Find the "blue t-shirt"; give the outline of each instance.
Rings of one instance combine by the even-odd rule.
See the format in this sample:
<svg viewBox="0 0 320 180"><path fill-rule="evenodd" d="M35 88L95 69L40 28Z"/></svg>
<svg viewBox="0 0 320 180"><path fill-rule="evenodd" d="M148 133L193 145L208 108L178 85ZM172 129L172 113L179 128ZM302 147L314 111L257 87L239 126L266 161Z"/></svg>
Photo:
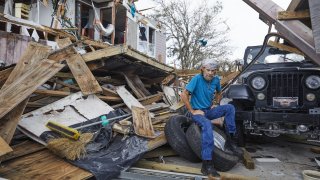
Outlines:
<svg viewBox="0 0 320 180"><path fill-rule="evenodd" d="M219 93L221 89L220 80L218 76L215 76L210 82L205 80L202 74L197 74L197 75L193 77L189 83L187 84L186 88L191 94L191 98L190 102L193 109L202 109L211 107L214 96L215 90Z"/></svg>

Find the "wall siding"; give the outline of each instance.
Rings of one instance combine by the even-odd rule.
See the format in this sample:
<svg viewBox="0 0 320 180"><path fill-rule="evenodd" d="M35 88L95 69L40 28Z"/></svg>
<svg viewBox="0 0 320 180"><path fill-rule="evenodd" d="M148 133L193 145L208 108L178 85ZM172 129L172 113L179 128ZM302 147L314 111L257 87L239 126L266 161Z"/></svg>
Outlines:
<svg viewBox="0 0 320 180"><path fill-rule="evenodd" d="M137 40L138 34L137 36L138 31L138 27L137 23L132 20L129 18L128 17L127 26L127 32L126 43L127 45L133 47L131 48L137 49Z"/></svg>
<svg viewBox="0 0 320 180"><path fill-rule="evenodd" d="M18 34L9 33L4 31L0 31L0 63L4 63L6 67L7 66L17 63L24 49L26 49L28 42L32 40L32 38L27 36L18 35Z"/></svg>
<svg viewBox="0 0 320 180"><path fill-rule="evenodd" d="M156 55L155 57L159 62L166 63L166 35L158 31L156 31Z"/></svg>

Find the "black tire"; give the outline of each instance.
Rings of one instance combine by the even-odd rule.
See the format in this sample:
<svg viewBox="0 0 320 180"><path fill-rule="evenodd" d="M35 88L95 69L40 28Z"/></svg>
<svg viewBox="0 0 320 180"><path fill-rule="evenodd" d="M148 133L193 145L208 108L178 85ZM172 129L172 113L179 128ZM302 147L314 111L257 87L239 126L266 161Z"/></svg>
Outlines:
<svg viewBox="0 0 320 180"><path fill-rule="evenodd" d="M235 166L238 163L239 159L238 157L230 153L225 152L219 148L215 145L212 158L214 165L214 166L218 171L222 171L224 172L229 170ZM199 158L201 158L201 130L199 126L195 123L193 123L188 129L186 135L189 144L192 150L196 153ZM225 136L224 132L217 128L213 130L220 135L225 140L226 138L226 134Z"/></svg>
<svg viewBox="0 0 320 180"><path fill-rule="evenodd" d="M188 144L186 136L186 132L192 121L186 117L181 115L177 115L175 116L171 116L169 120L166 124L164 132L168 143L172 148L175 151L182 157L192 162L199 162L201 161Z"/></svg>

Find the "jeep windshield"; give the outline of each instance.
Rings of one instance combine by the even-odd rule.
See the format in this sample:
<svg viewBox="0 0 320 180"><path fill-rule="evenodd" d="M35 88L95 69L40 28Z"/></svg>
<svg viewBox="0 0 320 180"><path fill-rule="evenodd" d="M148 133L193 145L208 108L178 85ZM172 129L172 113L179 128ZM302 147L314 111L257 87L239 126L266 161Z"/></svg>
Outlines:
<svg viewBox="0 0 320 180"><path fill-rule="evenodd" d="M261 64L280 63L300 62L301 62L305 60L305 57L301 55L293 53L287 53L289 52L279 50L274 48L268 47L267 46L265 50L263 53L260 57L255 63L256 64ZM261 48L261 46L252 46L247 48L245 53L244 62L245 64L249 64L254 58L257 55Z"/></svg>

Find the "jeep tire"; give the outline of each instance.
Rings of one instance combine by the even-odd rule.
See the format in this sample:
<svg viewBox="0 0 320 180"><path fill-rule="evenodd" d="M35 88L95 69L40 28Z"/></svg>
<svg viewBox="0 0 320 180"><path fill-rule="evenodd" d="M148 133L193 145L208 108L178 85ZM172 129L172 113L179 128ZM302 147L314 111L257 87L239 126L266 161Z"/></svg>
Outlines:
<svg viewBox="0 0 320 180"><path fill-rule="evenodd" d="M212 160L213 160L214 166L218 171L222 171L224 172L229 170L235 166L238 163L239 159L238 157L234 155L230 152L225 152L221 149L216 146L214 148ZM195 123L193 123L188 129L186 135L188 143L193 151L195 152L200 159L201 157L201 130L199 126ZM226 136L223 131L217 128L214 128L214 131L220 135L224 140L226 140Z"/></svg>
<svg viewBox="0 0 320 180"><path fill-rule="evenodd" d="M175 151L182 157L192 162L199 162L201 161L188 144L186 136L186 132L192 121L185 116L181 115L177 115L175 116L171 116L169 120L166 124L164 132L168 143L172 148Z"/></svg>

